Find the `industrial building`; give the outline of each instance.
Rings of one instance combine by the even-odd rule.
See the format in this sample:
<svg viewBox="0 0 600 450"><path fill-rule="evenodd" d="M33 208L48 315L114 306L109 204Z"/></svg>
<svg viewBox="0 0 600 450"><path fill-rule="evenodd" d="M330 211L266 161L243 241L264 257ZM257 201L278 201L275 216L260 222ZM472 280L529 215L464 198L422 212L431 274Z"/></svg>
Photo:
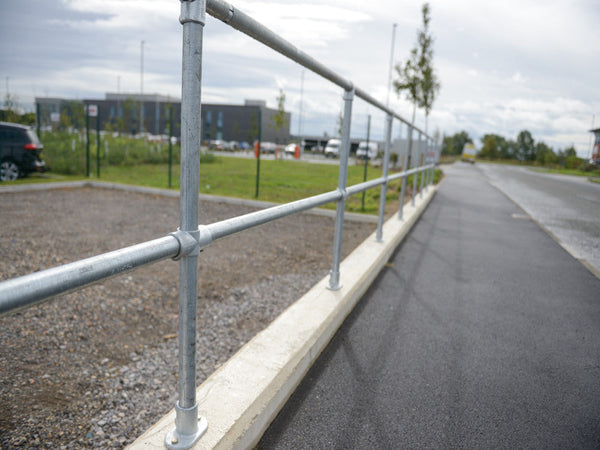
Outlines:
<svg viewBox="0 0 600 450"><path fill-rule="evenodd" d="M58 98L35 97L39 119L42 127L54 127L61 123L61 116L68 115L70 119L63 121L76 128L84 126L85 109L84 105L96 105L92 110L97 111L97 117L91 118L90 127L97 128L96 119L101 130L110 130L131 134L148 133L156 135L169 134L169 124L172 111L173 135L180 137L181 100L157 94L144 94L106 93L104 99L85 99L81 101ZM202 104L202 126L201 135L205 141L215 140L252 142L257 139L260 131L262 141L285 145L290 139L291 114L286 112L281 124L276 124L275 118L278 113L276 109L268 108L264 100L246 100L243 105L223 104ZM73 103L81 103L81 109L74 111Z"/></svg>

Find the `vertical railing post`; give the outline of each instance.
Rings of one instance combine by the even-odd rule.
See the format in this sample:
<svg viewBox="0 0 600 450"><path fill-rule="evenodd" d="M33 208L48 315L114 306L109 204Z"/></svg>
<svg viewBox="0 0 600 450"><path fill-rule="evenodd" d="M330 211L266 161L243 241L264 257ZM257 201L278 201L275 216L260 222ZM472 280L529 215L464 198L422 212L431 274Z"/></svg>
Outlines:
<svg viewBox="0 0 600 450"><path fill-rule="evenodd" d="M422 144L420 142L420 153L419 160L421 163L421 167L425 167L427 159L427 152L426 154L427 147L427 143L428 139L429 138L425 137L424 143L426 148L422 148ZM427 170L422 170L420 173L420 197L422 200L423 196L424 184L424 180L427 174Z"/></svg>
<svg viewBox="0 0 600 450"><path fill-rule="evenodd" d="M434 164L434 159L435 161L434 154L434 146L433 139L430 139L429 144L429 152L428 150L429 158L429 164ZM433 183L433 177L434 171L433 167L429 169L428 178L428 186L431 186Z"/></svg>
<svg viewBox="0 0 600 450"><path fill-rule="evenodd" d="M405 149L402 169L404 173L408 170L409 152L410 154L412 143L412 128L407 124L407 143ZM406 193L407 177L406 175L402 177L402 181L400 197L400 205L399 210L398 217L401 221L403 218L403 210Z"/></svg>
<svg viewBox="0 0 600 450"><path fill-rule="evenodd" d="M207 428L206 420L198 417L195 380L196 370L196 322L199 242L198 219L198 205L201 132L201 90L202 40L206 6L205 0L181 0L181 12L180 21L183 27L181 133L180 230L196 240L197 244L191 251L180 258L179 350L179 399L176 404L175 429L166 434L165 443L169 449L188 449L203 435Z"/></svg>
<svg viewBox="0 0 600 450"><path fill-rule="evenodd" d="M367 182L367 174L368 162L370 158L370 147L369 149L370 141L370 132L371 116L369 113L368 118L366 145L367 149L364 162L363 181ZM362 191L362 198L361 209L364 213L365 203L366 191Z"/></svg>
<svg viewBox="0 0 600 450"><path fill-rule="evenodd" d="M383 171L382 175L385 179L385 181L381 186L380 200L378 222L376 236L376 242L382 242L383 238L382 233L385 211L385 207L387 192L388 181L389 163L391 148L391 138L393 119L393 115L389 114L386 117L385 142L384 152Z"/></svg>
<svg viewBox="0 0 600 450"><path fill-rule="evenodd" d="M344 91L344 114L342 128L342 138L340 156L338 183L338 190L341 196L336 205L336 220L334 234L332 268L330 272L329 289L333 290L337 290L341 288L340 279L340 270L342 240L345 202L347 196L346 187L347 182L348 162L350 147L350 133L352 106L354 95L354 89L353 87Z"/></svg>
<svg viewBox="0 0 600 450"><path fill-rule="evenodd" d="M428 165L430 160L430 138L426 138L424 166ZM424 188L427 193L429 189L430 168L423 172L425 176L424 184L425 188Z"/></svg>
<svg viewBox="0 0 600 450"><path fill-rule="evenodd" d="M416 154L411 153L411 160L413 168L418 167L420 161L419 160L420 156L419 154L421 142L421 133L422 132L418 131L419 137L419 141L414 153ZM413 173L413 186L411 198L411 205L415 207L415 200L417 189L418 173Z"/></svg>

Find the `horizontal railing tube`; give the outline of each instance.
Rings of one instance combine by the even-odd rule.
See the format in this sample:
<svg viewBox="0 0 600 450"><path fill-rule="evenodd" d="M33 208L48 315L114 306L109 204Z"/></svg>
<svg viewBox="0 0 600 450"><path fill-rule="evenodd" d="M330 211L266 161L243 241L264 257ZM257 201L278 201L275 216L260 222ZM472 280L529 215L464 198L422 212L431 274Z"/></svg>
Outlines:
<svg viewBox="0 0 600 450"><path fill-rule="evenodd" d="M343 194L337 190L304 199L258 211L200 227L201 233L201 242L203 232L209 232L212 241L240 232L253 227L257 226L300 212L329 203L339 200Z"/></svg>
<svg viewBox="0 0 600 450"><path fill-rule="evenodd" d="M59 295L64 294L161 260L176 257L180 252L180 242L173 236L166 236L161 238L60 266L13 279L0 282L0 315L31 306ZM336 190L325 193L207 225L200 226L200 246L206 246L215 240L294 214L337 201L343 196L342 191ZM385 182L385 178L381 177L351 186L346 189L346 195L350 196L381 185ZM402 178L421 171L434 168L435 164L428 165L389 175L388 181Z"/></svg>
<svg viewBox="0 0 600 450"><path fill-rule="evenodd" d="M418 168L413 168L408 170L396 173L389 175L389 181L391 181L402 178L407 177L420 171L425 169L425 167L416 167Z"/></svg>
<svg viewBox="0 0 600 450"><path fill-rule="evenodd" d="M207 13L253 38L281 54L289 58L346 90L350 90L353 86L352 82L342 77L324 65L314 59L255 20L232 5L222 0L207 0Z"/></svg>
<svg viewBox="0 0 600 450"><path fill-rule="evenodd" d="M381 185L385 183L385 177L381 177L376 179L371 180L351 186L346 189L348 196L354 195L367 190Z"/></svg>
<svg viewBox="0 0 600 450"><path fill-rule="evenodd" d="M130 271L136 268L165 259L176 257L180 251L179 241L173 236L168 236L56 267L5 281L0 283L0 316L10 312L25 308L49 299L55 296L67 293L95 283Z"/></svg>

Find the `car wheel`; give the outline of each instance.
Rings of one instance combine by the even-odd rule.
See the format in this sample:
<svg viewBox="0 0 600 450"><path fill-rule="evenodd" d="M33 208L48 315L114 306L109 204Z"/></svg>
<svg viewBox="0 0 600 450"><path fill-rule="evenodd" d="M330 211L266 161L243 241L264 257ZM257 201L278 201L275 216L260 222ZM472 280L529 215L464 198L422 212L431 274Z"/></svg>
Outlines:
<svg viewBox="0 0 600 450"><path fill-rule="evenodd" d="M8 160L4 161L0 164L0 179L3 181L13 181L19 178L21 173L19 168L17 164L12 161Z"/></svg>

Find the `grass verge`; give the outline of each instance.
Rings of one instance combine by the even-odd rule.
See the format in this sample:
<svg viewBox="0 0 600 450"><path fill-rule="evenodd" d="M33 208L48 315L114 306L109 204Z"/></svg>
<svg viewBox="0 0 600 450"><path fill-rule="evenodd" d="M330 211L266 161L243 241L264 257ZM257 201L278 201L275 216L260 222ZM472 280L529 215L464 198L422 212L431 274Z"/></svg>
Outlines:
<svg viewBox="0 0 600 450"><path fill-rule="evenodd" d="M218 157L212 159L210 163L201 163L200 174L200 193L248 199L255 199L278 203L284 203L331 191L337 188L339 169L337 165L319 164L287 160L260 160L260 171L259 194L256 198L256 159ZM168 164L139 164L139 165L102 167L99 179L93 171L91 179L127 184L163 188L168 188ZM380 186L366 191L363 210L362 193L349 197L346 202L346 211L376 214L379 208ZM17 180L19 184L40 182L80 180L85 178L80 176L64 175L54 175L50 173ZM388 184L386 210L397 210L401 181L397 180ZM351 186L363 181L364 166L360 165L349 166L347 186ZM179 165L172 165L171 189L179 190ZM369 166L367 180L381 177L381 169ZM438 182L441 172L436 169L434 182ZM407 182L409 193L412 182L412 175ZM323 206L335 210L335 203Z"/></svg>

